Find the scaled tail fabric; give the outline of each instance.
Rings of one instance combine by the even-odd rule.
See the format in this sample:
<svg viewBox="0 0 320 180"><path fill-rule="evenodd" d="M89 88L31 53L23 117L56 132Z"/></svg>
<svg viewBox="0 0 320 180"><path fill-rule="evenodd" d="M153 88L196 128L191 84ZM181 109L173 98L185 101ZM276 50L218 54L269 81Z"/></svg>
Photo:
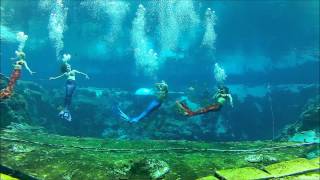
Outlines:
<svg viewBox="0 0 320 180"><path fill-rule="evenodd" d="M193 116L206 113L212 111L214 111L215 112L220 110L222 106L220 103L216 103L204 108L202 108L196 111L192 111L188 106L187 108L187 105L182 102L177 102L177 104L185 113L185 115L189 116Z"/></svg>
<svg viewBox="0 0 320 180"><path fill-rule="evenodd" d="M70 108L73 94L76 88L76 84L74 80L67 80L65 87L66 91L65 98L64 102L65 108L69 110Z"/></svg>
<svg viewBox="0 0 320 180"><path fill-rule="evenodd" d="M12 73L8 84L6 88L2 89L0 92L0 99L4 99L8 98L12 95L14 88L15 85L17 81L20 77L21 71L20 69L14 69Z"/></svg>
<svg viewBox="0 0 320 180"><path fill-rule="evenodd" d="M131 118L132 117L130 117L126 114L118 107L117 106L117 110L116 110L119 115L120 115L121 119L131 122L139 122L139 121L147 116L155 110L159 108L161 106L162 102L156 99L152 101L148 106L139 116Z"/></svg>
<svg viewBox="0 0 320 180"><path fill-rule="evenodd" d="M154 100L153 100L143 112L138 116L131 119L132 122L137 122L139 121L148 115L152 112L160 107L162 103L158 100L156 99Z"/></svg>

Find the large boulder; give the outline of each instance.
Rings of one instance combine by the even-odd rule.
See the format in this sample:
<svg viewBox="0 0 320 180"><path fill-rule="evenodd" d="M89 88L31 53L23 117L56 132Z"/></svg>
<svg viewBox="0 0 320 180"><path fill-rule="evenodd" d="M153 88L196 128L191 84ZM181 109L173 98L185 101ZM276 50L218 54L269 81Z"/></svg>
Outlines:
<svg viewBox="0 0 320 180"><path fill-rule="evenodd" d="M305 104L304 109L300 116L301 120L302 118L302 123L300 129L301 130L305 131L306 130L315 130L315 129L319 130L320 122L320 95L319 95L314 98L310 99L306 105Z"/></svg>

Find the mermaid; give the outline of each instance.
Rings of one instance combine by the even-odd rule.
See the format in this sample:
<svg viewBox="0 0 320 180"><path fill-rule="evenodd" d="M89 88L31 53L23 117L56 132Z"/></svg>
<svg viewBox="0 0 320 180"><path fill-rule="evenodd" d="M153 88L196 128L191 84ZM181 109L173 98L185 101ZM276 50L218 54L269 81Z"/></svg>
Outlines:
<svg viewBox="0 0 320 180"><path fill-rule="evenodd" d="M229 101L231 106L233 106L233 103L231 93L230 95L229 90L226 86L222 86L222 85L218 87L218 90L214 96L215 102L215 103L206 107L204 107L194 111L191 110L184 101L176 101L176 103L180 111L186 116L193 116L207 113L213 111L211 112L215 112L220 111L224 104L228 101Z"/></svg>
<svg viewBox="0 0 320 180"><path fill-rule="evenodd" d="M16 55L16 57L17 61L13 64L13 70L10 77L9 82L6 88L5 88L0 91L0 99L6 99L10 97L13 93L14 89L14 87L16 84L21 75L21 71L24 66L32 76L35 72L32 71L29 67L25 59L25 53L21 51L15 51Z"/></svg>
<svg viewBox="0 0 320 180"><path fill-rule="evenodd" d="M24 32L18 32L16 35L16 39L19 43L18 50L15 51L16 57L11 59L16 60L16 61L13 65L13 70L10 78L7 87L1 90L0 93L0 99L6 99L10 97L13 93L14 89L14 87L16 84L21 75L21 71L24 66L29 72L32 76L35 73L29 67L25 59L25 54L23 51L25 44L26 40L28 39L28 35L24 34Z"/></svg>
<svg viewBox="0 0 320 180"><path fill-rule="evenodd" d="M157 83L155 85L155 90L153 94L155 97L149 104L147 108L141 113L138 116L134 117L130 117L121 110L119 106L117 109L121 118L124 120L135 123L140 121L140 120L144 118L157 109L161 107L162 104L167 97L168 93L168 86L165 81L161 81L163 82Z"/></svg>
<svg viewBox="0 0 320 180"><path fill-rule="evenodd" d="M223 86L225 79L226 81L227 76L223 68L220 67L218 63L216 63L214 67L214 76L219 85L218 84L218 89L213 98L214 98L215 102L212 104L206 107L204 107L194 111L190 109L187 105L185 101L176 101L177 106L180 112L181 112L186 116L193 116L203 114L210 112L216 112L221 110L225 103L229 101L231 106L233 107L233 100L228 88L224 85Z"/></svg>
<svg viewBox="0 0 320 180"><path fill-rule="evenodd" d="M61 66L61 75L54 77L50 77L49 80L54 80L62 77L65 76L67 80L65 85L66 95L65 93L64 105L64 109L59 113L59 117L66 120L70 122L72 119L70 112L70 108L73 94L76 88L76 74L80 74L85 76L87 80L89 77L87 74L71 68L71 65L67 62L70 60L71 56L72 55L66 54L64 54L63 58L63 62Z"/></svg>

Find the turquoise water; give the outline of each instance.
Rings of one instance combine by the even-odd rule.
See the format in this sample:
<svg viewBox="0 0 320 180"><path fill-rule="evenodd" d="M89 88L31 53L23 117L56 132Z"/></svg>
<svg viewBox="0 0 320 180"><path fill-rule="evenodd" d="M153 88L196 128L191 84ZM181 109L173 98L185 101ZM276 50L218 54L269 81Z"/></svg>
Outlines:
<svg viewBox="0 0 320 180"><path fill-rule="evenodd" d="M124 138L215 140L269 139L279 134L285 126L298 120L307 101L318 94L319 82L319 1L249 1L153 0L142 0L138 1L122 0L1 0L1 73L10 76L13 61L11 60L22 41L16 39L16 32L24 32L28 37L23 48L29 67L37 73L31 76L27 71L23 70L21 80L34 82L48 91L55 89L60 93L51 102L50 106L56 107L63 104L64 92L64 80L50 81L49 77L61 74L60 67L64 54L71 54L70 62L73 68L89 75L89 80L79 75L76 80L78 87L71 110L74 118L70 125L58 124L62 128L64 133L69 132L73 135ZM130 104L124 111L135 114L145 109L151 99L147 97L127 96L120 101L114 102L115 92L108 94L103 107L79 109L72 109L83 105L80 98L91 98L82 96L80 89L91 87L100 97L104 88L117 88L117 92L124 91L133 92L139 88L149 88L161 80L166 80L170 91L183 93L169 94L169 100L157 111L142 121L134 125L124 123L112 113L112 104ZM215 63L219 64L226 74L223 83L229 87L234 98L234 108L227 105L218 113L212 113L189 119L177 114L173 108L176 100L186 95L196 108L212 103L211 98L218 82L214 72ZM49 128L56 124L58 111L52 107L51 115L38 113L47 119L43 124ZM94 129L99 127L96 133L86 131L85 126ZM179 129L183 132L175 134L175 129ZM157 136L155 132L163 133ZM103 101L99 99L93 103ZM139 133L145 129L146 133Z"/></svg>

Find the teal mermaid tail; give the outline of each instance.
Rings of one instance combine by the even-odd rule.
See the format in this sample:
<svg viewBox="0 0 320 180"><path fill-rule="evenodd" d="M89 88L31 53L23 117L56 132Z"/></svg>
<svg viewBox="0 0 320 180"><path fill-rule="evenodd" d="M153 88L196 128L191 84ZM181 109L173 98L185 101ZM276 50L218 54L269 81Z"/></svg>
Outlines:
<svg viewBox="0 0 320 180"><path fill-rule="evenodd" d="M161 106L162 102L156 99L152 101L148 106L139 116L131 118L132 117L130 117L121 110L120 107L117 107L118 115L119 113L120 118L126 121L128 121L134 123L139 122L139 121L147 116L155 110L157 109Z"/></svg>
<svg viewBox="0 0 320 180"><path fill-rule="evenodd" d="M120 107L118 105L117 109L117 113L120 117L122 119L126 121L130 121L130 117L122 111Z"/></svg>

